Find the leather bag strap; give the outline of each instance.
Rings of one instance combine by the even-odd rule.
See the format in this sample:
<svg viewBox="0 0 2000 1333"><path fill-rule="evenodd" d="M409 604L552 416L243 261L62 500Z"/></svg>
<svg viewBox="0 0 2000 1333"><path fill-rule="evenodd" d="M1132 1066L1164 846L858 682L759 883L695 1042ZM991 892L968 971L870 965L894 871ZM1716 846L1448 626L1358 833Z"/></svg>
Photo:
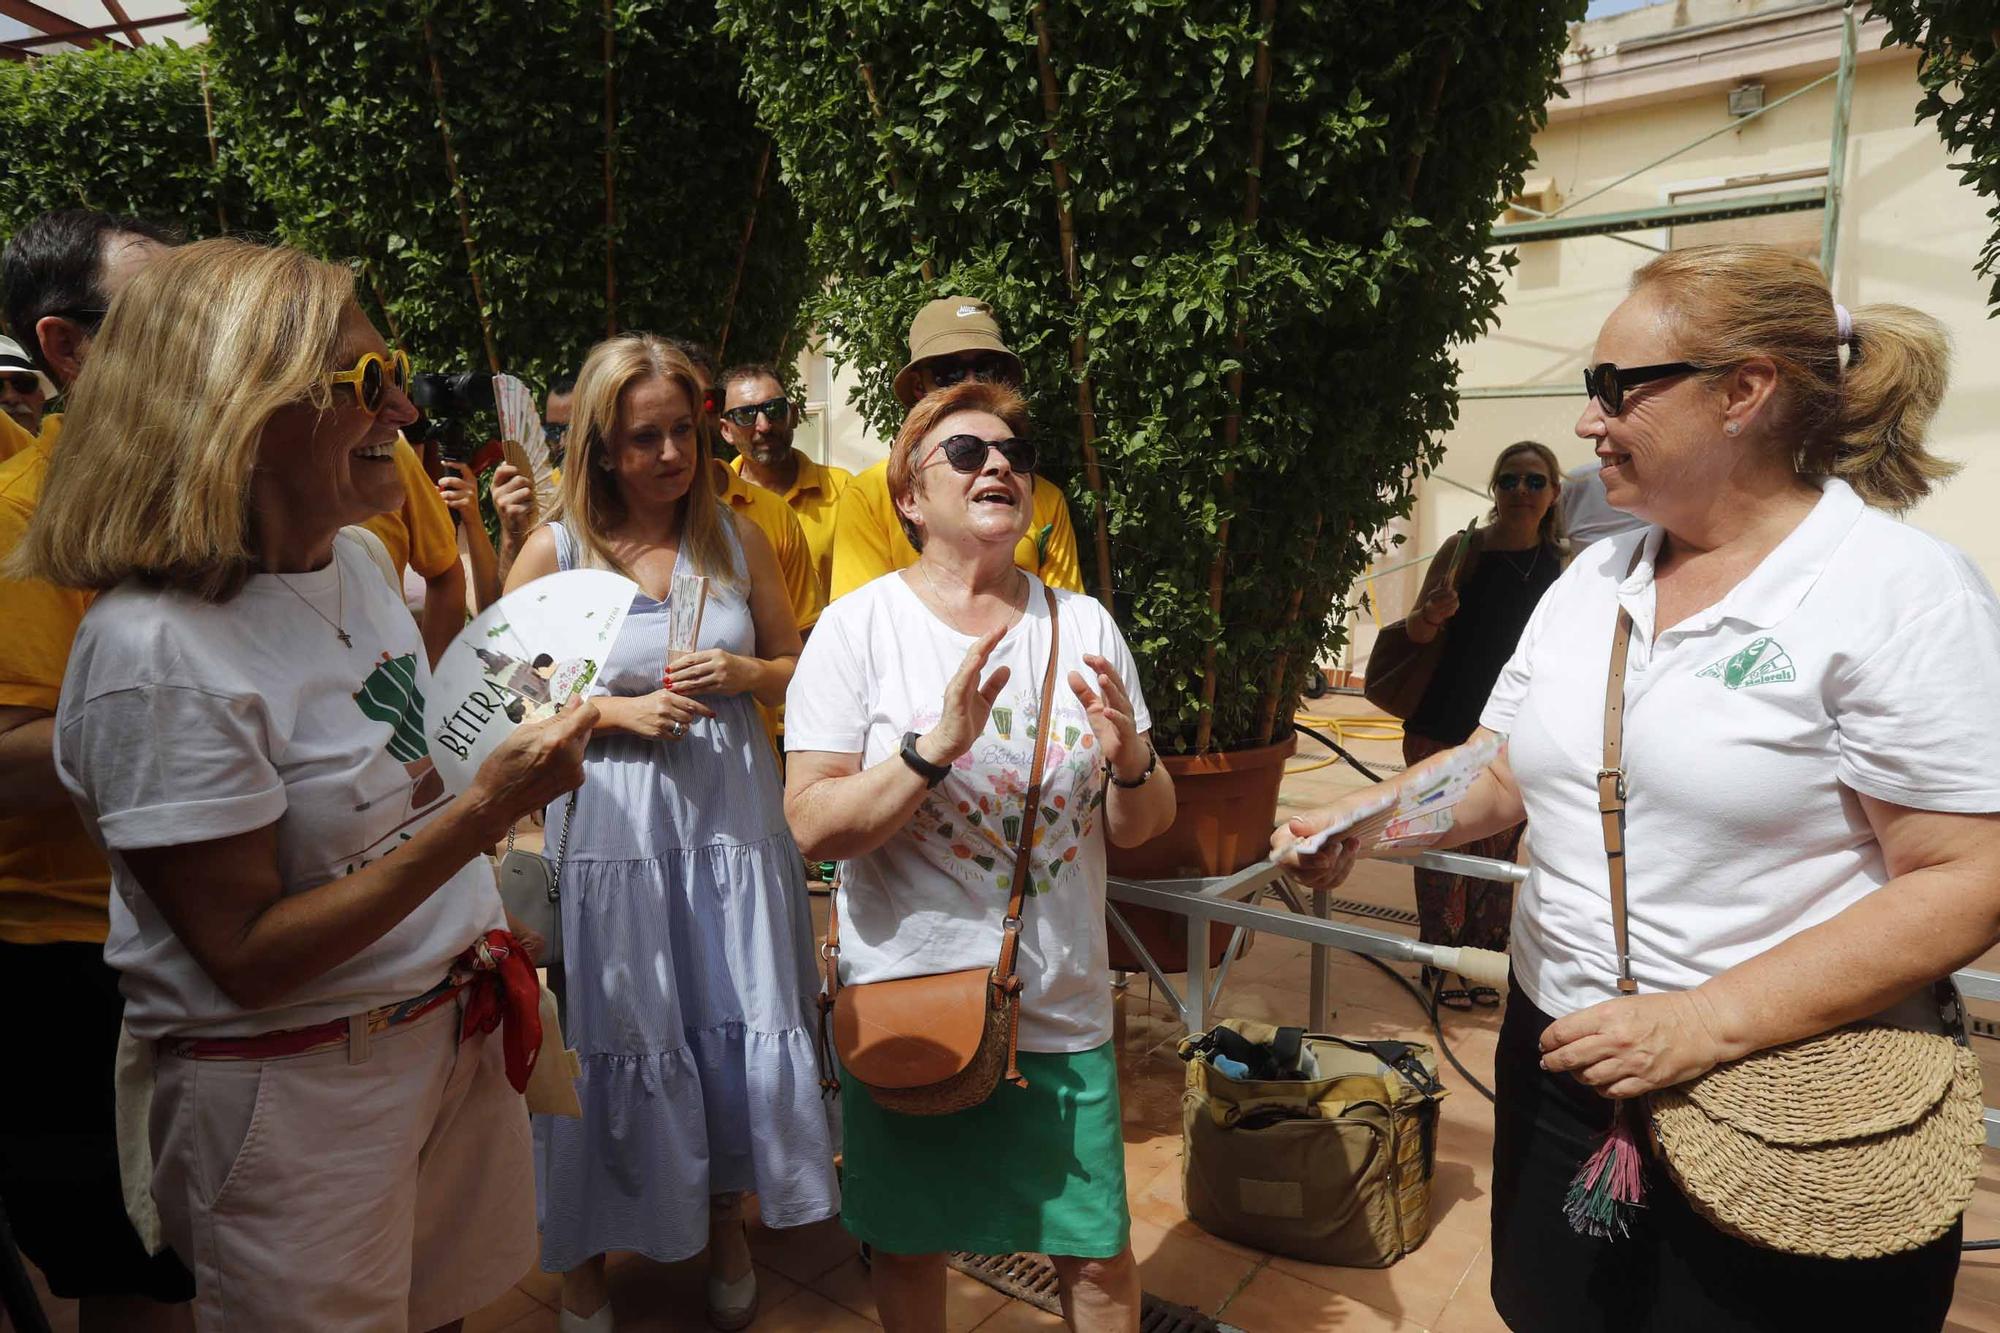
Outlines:
<svg viewBox="0 0 2000 1333"><path fill-rule="evenodd" d="M1015 973L1023 910L1031 872L1031 858L1040 805L1060 643L1059 613L1053 589L1044 587L1051 628L1050 650L1041 687L1034 748L1020 832L1015 845L1015 862L995 982L1005 987Z"/></svg>
<svg viewBox="0 0 2000 1333"><path fill-rule="evenodd" d="M1626 670L1634 623L1628 611L1621 605L1612 642L1604 705L1602 765L1597 776L1598 799L1608 871L1613 931L1618 959L1617 988L1621 994L1636 994L1638 986L1631 972L1627 918L1627 874L1625 844L1626 809L1629 787L1622 759L1622 749ZM1628 579L1643 558L1643 539L1625 574Z"/></svg>

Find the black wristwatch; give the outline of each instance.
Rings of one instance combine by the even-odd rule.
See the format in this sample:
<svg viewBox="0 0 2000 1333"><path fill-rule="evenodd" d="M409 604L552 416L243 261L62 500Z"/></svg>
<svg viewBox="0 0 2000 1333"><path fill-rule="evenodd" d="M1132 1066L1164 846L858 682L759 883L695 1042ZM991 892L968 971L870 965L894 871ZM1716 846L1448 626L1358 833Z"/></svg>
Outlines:
<svg viewBox="0 0 2000 1333"><path fill-rule="evenodd" d="M950 773L949 766L936 764L925 758L915 747L920 735L912 730L903 736L900 754L904 762L914 771L925 780L927 787L935 789Z"/></svg>

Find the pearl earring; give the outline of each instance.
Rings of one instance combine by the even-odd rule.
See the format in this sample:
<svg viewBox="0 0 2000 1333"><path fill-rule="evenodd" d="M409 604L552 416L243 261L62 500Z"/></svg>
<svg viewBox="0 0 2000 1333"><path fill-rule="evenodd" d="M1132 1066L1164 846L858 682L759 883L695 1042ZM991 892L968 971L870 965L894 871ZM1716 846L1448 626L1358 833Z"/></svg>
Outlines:
<svg viewBox="0 0 2000 1333"><path fill-rule="evenodd" d="M1724 428L1724 432L1731 436L1735 436L1741 433L1741 424L1736 421L1732 420L1725 423Z"/></svg>

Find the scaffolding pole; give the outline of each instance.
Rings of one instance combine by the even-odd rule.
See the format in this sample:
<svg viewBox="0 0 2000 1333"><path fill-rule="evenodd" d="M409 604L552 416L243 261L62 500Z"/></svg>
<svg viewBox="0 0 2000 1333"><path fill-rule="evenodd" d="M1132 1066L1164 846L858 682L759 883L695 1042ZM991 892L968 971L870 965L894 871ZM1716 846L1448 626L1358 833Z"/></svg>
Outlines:
<svg viewBox="0 0 2000 1333"><path fill-rule="evenodd" d="M1856 59L1857 33L1852 0L1848 1L1843 11L1842 42L1829 163L1820 257L1821 267L1830 284L1833 279L1844 183L1852 94L1853 72Z"/></svg>

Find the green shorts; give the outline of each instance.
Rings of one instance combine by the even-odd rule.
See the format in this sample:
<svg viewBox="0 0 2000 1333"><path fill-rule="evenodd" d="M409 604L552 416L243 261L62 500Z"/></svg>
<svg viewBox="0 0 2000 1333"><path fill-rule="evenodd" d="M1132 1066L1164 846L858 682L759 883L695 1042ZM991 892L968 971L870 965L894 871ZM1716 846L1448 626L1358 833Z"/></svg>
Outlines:
<svg viewBox="0 0 2000 1333"><path fill-rule="evenodd" d="M986 1103L948 1116L910 1116L882 1110L852 1078L842 1079L841 1102L844 1125L843 1222L851 1233L879 1250L899 1254L963 1251L985 1254L1032 1252L1089 1258L1114 1258L1126 1249L1130 1232L1115 1054L1109 1043L1077 1054L1019 1053L1019 1068L1030 1084L1025 1090L1003 1081Z"/></svg>

